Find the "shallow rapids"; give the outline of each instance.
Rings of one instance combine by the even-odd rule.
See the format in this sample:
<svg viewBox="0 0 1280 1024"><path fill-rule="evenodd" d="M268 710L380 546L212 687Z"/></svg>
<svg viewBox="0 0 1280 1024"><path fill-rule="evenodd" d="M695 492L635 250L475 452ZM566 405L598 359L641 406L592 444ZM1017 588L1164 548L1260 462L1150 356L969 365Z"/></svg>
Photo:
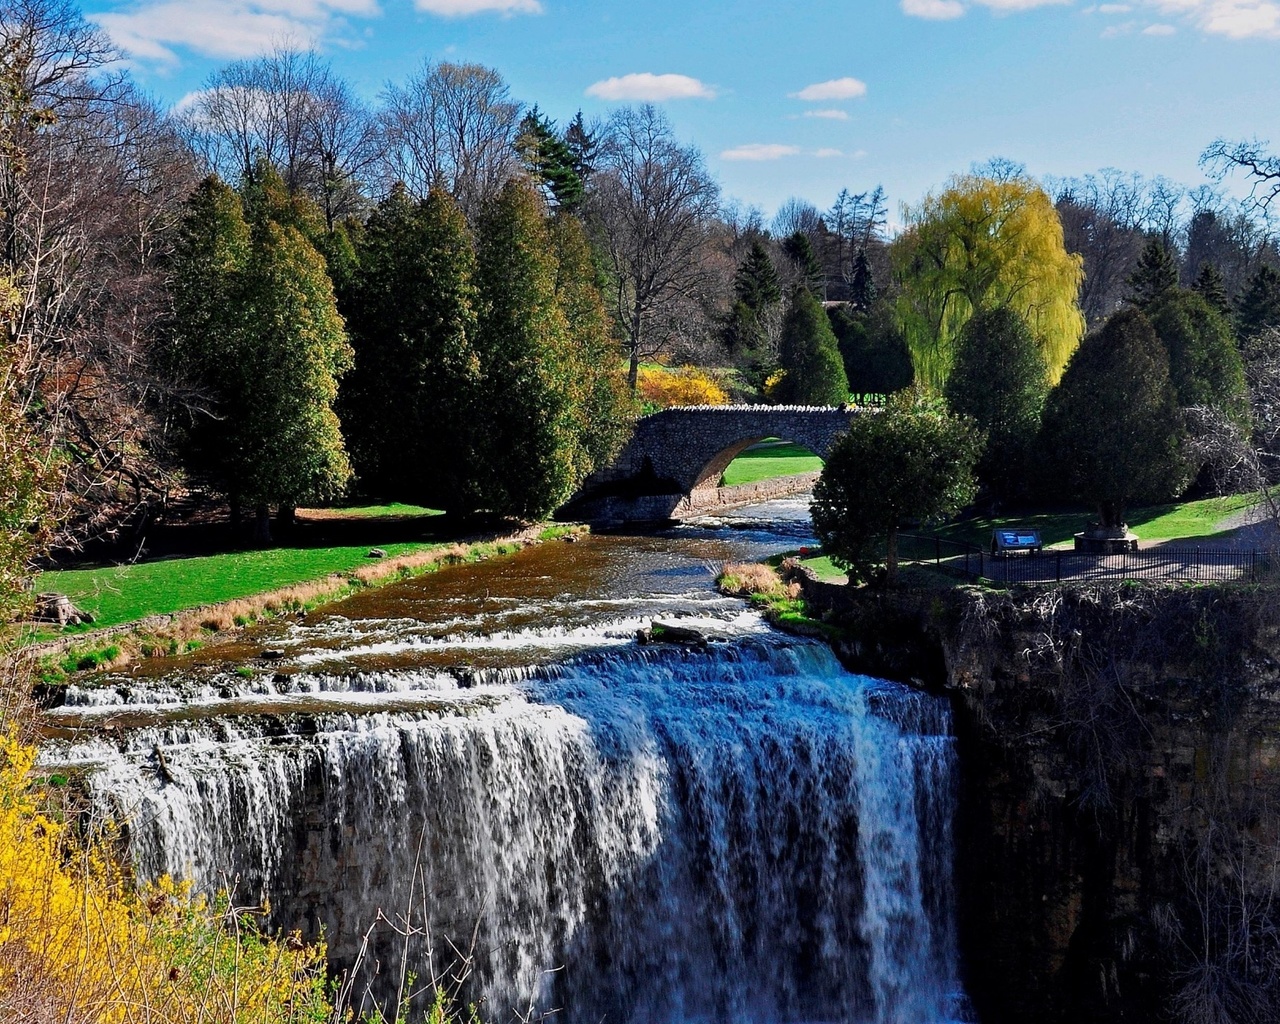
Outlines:
<svg viewBox="0 0 1280 1024"><path fill-rule="evenodd" d="M710 523L647 538L598 537L543 547L366 594L304 619L251 632L242 643L71 692L67 706L49 713L47 760L78 769L99 815L119 821L140 878L180 874L207 888L232 886L241 904L270 900L272 925L326 935L336 969L354 969L356 995L392 1005L408 971L422 984L469 964L465 991L495 1023L550 1014L567 1024L685 1022L931 1024L955 1018L958 1000L949 843L954 753L945 704L899 686L848 674L822 644L782 636L708 585L722 561L805 542L802 519ZM637 645L635 631L656 618L696 625L712 638L706 649Z"/></svg>

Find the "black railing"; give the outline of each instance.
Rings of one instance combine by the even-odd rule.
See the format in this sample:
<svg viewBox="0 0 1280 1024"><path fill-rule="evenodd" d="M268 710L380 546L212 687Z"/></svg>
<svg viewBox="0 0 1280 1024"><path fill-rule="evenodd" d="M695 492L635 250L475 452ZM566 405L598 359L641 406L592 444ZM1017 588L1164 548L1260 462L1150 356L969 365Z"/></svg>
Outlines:
<svg viewBox="0 0 1280 1024"><path fill-rule="evenodd" d="M1256 581L1271 570L1271 558L1265 551L1187 546L1163 546L1110 555L1089 554L1066 549L996 555L975 545L934 536L899 535L899 564L928 565L938 570L972 580L983 580L998 584L1051 584L1065 581L1142 579L1187 582Z"/></svg>

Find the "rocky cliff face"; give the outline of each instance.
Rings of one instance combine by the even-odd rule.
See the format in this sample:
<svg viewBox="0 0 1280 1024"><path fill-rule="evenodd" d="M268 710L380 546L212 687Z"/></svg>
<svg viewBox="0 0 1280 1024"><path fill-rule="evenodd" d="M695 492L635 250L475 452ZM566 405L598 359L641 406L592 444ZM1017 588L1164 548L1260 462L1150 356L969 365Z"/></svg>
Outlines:
<svg viewBox="0 0 1280 1024"><path fill-rule="evenodd" d="M1005 595L968 589L926 594L874 595L807 582L810 607L844 626L852 639L840 645L842 657L853 669L906 680L951 694L960 741L963 789L957 839L962 939L968 986L982 1022L1280 1021L1280 594L1264 589L1093 585Z"/></svg>

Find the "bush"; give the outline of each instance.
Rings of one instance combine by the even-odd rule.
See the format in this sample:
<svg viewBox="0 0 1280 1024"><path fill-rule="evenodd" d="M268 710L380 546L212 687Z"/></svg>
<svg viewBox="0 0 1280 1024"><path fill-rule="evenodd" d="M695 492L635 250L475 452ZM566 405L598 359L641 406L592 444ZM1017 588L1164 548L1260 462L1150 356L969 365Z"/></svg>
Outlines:
<svg viewBox="0 0 1280 1024"><path fill-rule="evenodd" d="M639 370L637 384L639 397L646 411L652 411L678 406L711 405L728 405L729 397L725 389L706 371L690 366L684 366L674 370L663 367L643 367Z"/></svg>

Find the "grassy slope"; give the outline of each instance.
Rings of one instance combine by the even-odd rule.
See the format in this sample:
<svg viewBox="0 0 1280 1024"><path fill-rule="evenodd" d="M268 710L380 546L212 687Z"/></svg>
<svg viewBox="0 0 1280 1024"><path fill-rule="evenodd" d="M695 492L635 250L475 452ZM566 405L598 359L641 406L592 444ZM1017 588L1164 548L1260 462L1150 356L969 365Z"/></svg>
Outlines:
<svg viewBox="0 0 1280 1024"><path fill-rule="evenodd" d="M817 471L822 469L822 460L807 449L786 441L768 440L748 448L725 469L721 483L725 486L756 482L777 477Z"/></svg>
<svg viewBox="0 0 1280 1024"><path fill-rule="evenodd" d="M255 550L188 558L177 558L119 566L47 572L38 577L37 588L66 594L79 607L94 614L97 627L129 622L153 614L167 613L242 597L351 570L367 562L369 545L346 547ZM438 545L419 542L382 544L389 557L425 550Z"/></svg>

